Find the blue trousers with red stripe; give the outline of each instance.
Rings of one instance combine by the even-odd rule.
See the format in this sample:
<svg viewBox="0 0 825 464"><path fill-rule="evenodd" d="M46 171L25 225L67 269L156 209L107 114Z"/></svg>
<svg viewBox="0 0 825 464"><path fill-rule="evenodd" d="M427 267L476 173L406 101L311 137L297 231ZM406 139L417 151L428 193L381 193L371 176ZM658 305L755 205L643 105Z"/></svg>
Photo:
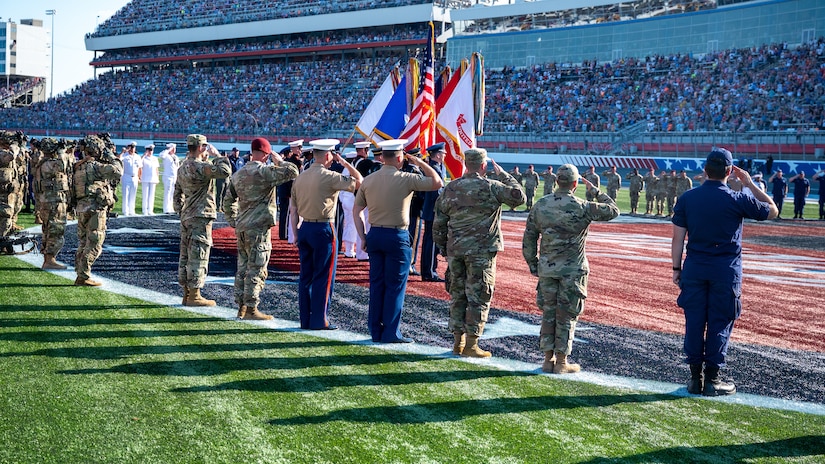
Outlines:
<svg viewBox="0 0 825 464"><path fill-rule="evenodd" d="M303 222L297 233L297 242L300 264L298 298L300 318L300 325L302 329L321 329L329 326L328 315L329 305L334 286L335 272L337 261L337 240L334 228L331 223L321 223Z"/></svg>
<svg viewBox="0 0 825 464"><path fill-rule="evenodd" d="M400 323L412 253L410 245L410 236L408 230L372 226L366 237L367 250L369 254L370 296L368 315L368 326L373 341L389 343L401 339Z"/></svg>

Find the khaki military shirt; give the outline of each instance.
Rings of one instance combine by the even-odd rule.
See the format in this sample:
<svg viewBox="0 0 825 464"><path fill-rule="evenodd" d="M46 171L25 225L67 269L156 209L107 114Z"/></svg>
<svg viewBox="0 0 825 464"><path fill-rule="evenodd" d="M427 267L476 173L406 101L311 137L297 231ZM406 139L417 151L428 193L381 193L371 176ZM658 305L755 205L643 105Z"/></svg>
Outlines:
<svg viewBox="0 0 825 464"><path fill-rule="evenodd" d="M538 277L563 277L590 273L585 251L585 245L590 223L594 221L608 221L620 215L618 207L612 199L604 193L599 193L596 201L587 201L575 196L571 191L558 189L554 194L542 197L533 207L529 213L523 239L523 256L532 272L537 272ZM540 238L540 250L538 246Z"/></svg>
<svg viewBox="0 0 825 464"><path fill-rule="evenodd" d="M395 166L385 165L376 172L364 178L355 200L355 206L369 208L369 221L372 226L385 227L407 227L409 223L409 208L413 191L431 191L439 189L433 187L433 180L421 174L416 174L399 171Z"/></svg>
<svg viewBox="0 0 825 464"><path fill-rule="evenodd" d="M499 181L481 176L477 173L465 173L462 177L451 182L447 185L436 203L436 209L433 227L433 239L437 246L450 257L490 252L502 251L504 242L500 226L501 218L501 205L505 204L513 208L524 203L526 199L525 193L516 179L509 174L503 171L498 175Z"/></svg>
<svg viewBox="0 0 825 464"><path fill-rule="evenodd" d="M277 207L275 195L275 190L277 186L296 178L299 174L297 166L290 162L283 162L278 165L266 165L258 161L250 161L234 174L231 178L224 197L223 206L227 221L238 230L267 230L276 224Z"/></svg>
<svg viewBox="0 0 825 464"><path fill-rule="evenodd" d="M356 187L356 179L327 169L320 162L314 162L297 177L292 184L291 198L297 209L299 216L305 220L312 221L332 221L335 214L336 204L339 190L354 192Z"/></svg>

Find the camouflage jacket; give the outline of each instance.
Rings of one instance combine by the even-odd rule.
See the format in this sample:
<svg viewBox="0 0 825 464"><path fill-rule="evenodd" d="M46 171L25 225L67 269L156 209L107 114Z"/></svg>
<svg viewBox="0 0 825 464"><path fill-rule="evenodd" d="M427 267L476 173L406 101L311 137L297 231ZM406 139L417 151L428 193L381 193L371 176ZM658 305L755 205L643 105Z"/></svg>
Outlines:
<svg viewBox="0 0 825 464"><path fill-rule="evenodd" d="M528 217L522 243L522 252L531 272L541 277L560 277L590 273L585 251L585 245L590 223L594 221L609 221L621 214L614 201L604 193L599 193L596 201L586 201L575 196L571 191L558 189L554 194L542 197L531 210ZM540 238L540 250L538 246Z"/></svg>
<svg viewBox="0 0 825 464"><path fill-rule="evenodd" d="M582 177L583 177L593 184L597 188L601 186L600 180L600 176L594 172L595 173L586 173L581 176Z"/></svg>
<svg viewBox="0 0 825 464"><path fill-rule="evenodd" d="M503 170L498 176L499 180L493 180L475 173L469 173L447 184L437 202L433 227L433 240L446 256L460 256L481 253L503 251L503 239L500 227L501 207L503 203L513 208L526 202L526 196L518 181Z"/></svg>
<svg viewBox="0 0 825 464"><path fill-rule="evenodd" d="M64 150L60 150L52 155L47 155L40 153L34 153L33 155L38 158L35 163L33 169L34 191L37 195L37 201L48 202L63 202L67 201L72 182L74 158Z"/></svg>
<svg viewBox="0 0 825 464"><path fill-rule="evenodd" d="M19 147L15 145L11 145L9 149L0 149L0 193L7 193L19 189L19 163L18 159L22 155Z"/></svg>
<svg viewBox="0 0 825 464"><path fill-rule="evenodd" d="M102 211L114 205L114 188L112 182L120 179L123 172L122 163L118 160L112 163L102 163L96 160L85 159L74 164L73 175L73 192L77 213Z"/></svg>
<svg viewBox="0 0 825 464"><path fill-rule="evenodd" d="M610 171L606 171L602 173L602 177L606 179L608 189L617 189L615 190L621 189L621 177L618 173L614 173Z"/></svg>
<svg viewBox="0 0 825 464"><path fill-rule="evenodd" d="M656 185L659 179L657 175L652 175L648 173L644 177L645 190L650 193L655 194L656 190Z"/></svg>
<svg viewBox="0 0 825 464"><path fill-rule="evenodd" d="M523 173L524 185L525 189L529 189L533 190L536 189L539 183L539 175L534 171L529 170Z"/></svg>
<svg viewBox="0 0 825 464"><path fill-rule="evenodd" d="M227 157L218 157L212 162L196 160L187 156L178 169L178 176L173 196L174 209L180 216L181 221L197 218L216 218L217 214L214 179L226 179L231 173L231 167Z"/></svg>
<svg viewBox="0 0 825 464"><path fill-rule="evenodd" d="M676 195L679 196L692 188L692 180L688 177L676 177Z"/></svg>
<svg viewBox="0 0 825 464"><path fill-rule="evenodd" d="M239 230L267 230L276 224L275 219L277 211L276 202L276 187L297 177L299 172L297 166L290 162L283 162L278 165L266 165L258 161L251 161L246 164L232 176L224 196L223 209L229 224Z"/></svg>
<svg viewBox="0 0 825 464"><path fill-rule="evenodd" d="M644 179L640 174L629 173L626 177L629 181L629 191L632 193L639 193L643 188L644 183Z"/></svg>

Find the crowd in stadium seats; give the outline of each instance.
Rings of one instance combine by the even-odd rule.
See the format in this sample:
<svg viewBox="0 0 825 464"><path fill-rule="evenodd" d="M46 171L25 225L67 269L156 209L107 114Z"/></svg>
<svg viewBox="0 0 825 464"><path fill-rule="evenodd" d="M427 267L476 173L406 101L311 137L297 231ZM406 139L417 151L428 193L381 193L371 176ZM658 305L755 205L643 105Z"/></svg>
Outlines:
<svg viewBox="0 0 825 464"><path fill-rule="evenodd" d="M223 42L218 44L198 46L175 45L136 49L126 49L107 52L93 60L93 62L105 62L146 58L163 57L190 56L209 54L219 54L266 50L289 49L337 44L378 44L383 42L414 39L424 39L426 35L426 29L419 24L394 27L391 31L380 32L372 30L365 30L354 33L350 30L303 34L296 34L277 40L229 43Z"/></svg>
<svg viewBox="0 0 825 464"><path fill-rule="evenodd" d="M806 128L823 128L825 118L825 42L819 41L793 50L776 44L756 49L726 51L698 58L680 55L651 57L604 64L585 63L581 66L564 66L554 63L535 66L526 70L507 69L488 73L487 100L488 114L485 123L486 131L532 132L567 132L612 131L646 120L651 131L728 131L777 130L791 127Z"/></svg>
<svg viewBox="0 0 825 464"><path fill-rule="evenodd" d="M310 1L288 0L269 1L257 0L232 1L228 0L211 1L195 0L185 0L174 2L163 0L132 0L112 17L100 25L91 37L99 37L168 30L236 23L268 20L373 9L433 3L439 6L469 6L472 2L468 0L315 0Z"/></svg>
<svg viewBox="0 0 825 464"><path fill-rule="evenodd" d="M677 55L631 59L607 64L587 63L580 65L545 64L526 69L487 70L487 132L525 132L529 133L613 131L644 121L654 131L734 131L804 129L825 128L825 40L794 49L778 45L722 52L700 58ZM86 83L67 96L25 108L0 111L0 127L107 130L112 131L157 131L218 133L319 134L327 130L350 131L398 57L346 59L329 57L313 62L268 63L257 65L110 72Z"/></svg>
<svg viewBox="0 0 825 464"><path fill-rule="evenodd" d="M648 18L665 15L678 14L716 8L718 0L638 0L627 2L619 2L608 4L539 13L522 16L505 16L470 22L458 33L463 34L478 34L561 27Z"/></svg>
<svg viewBox="0 0 825 464"><path fill-rule="evenodd" d="M5 103L7 99L15 97L20 94L34 88L42 83L43 79L39 77L34 77L13 83L7 86L0 87L0 103Z"/></svg>

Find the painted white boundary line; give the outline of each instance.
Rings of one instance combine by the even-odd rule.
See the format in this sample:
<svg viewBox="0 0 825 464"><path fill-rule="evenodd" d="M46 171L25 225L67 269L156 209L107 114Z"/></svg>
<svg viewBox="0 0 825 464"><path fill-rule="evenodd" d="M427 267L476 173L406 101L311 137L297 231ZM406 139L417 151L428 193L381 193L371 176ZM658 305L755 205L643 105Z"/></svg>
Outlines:
<svg viewBox="0 0 825 464"><path fill-rule="evenodd" d="M737 393L731 396L711 398L687 394L685 385L588 372L581 372L576 374L554 375L555 379L578 381L602 386L683 397L692 397L733 404L772 409L792 411L816 415L825 415L825 404L780 399L757 395ZM386 350L442 358L449 358L483 366L492 367L506 371L528 373L540 375L551 375L542 373L538 364L493 357L486 360L455 357L451 354L451 350L417 343L407 344L387 344L373 343L370 338L362 334L344 330L328 331L300 330L298 322L279 319L268 321L238 321L278 330L291 330L304 332L308 335L324 339L363 345ZM182 306L180 297L145 289L99 276L92 277L103 283L101 289L107 291L161 305L168 306L207 316L237 321L235 309L223 307L188 307ZM30 253L16 256L21 260L36 267L42 266L42 255ZM61 271L47 271L72 281L77 277L73 268Z"/></svg>

